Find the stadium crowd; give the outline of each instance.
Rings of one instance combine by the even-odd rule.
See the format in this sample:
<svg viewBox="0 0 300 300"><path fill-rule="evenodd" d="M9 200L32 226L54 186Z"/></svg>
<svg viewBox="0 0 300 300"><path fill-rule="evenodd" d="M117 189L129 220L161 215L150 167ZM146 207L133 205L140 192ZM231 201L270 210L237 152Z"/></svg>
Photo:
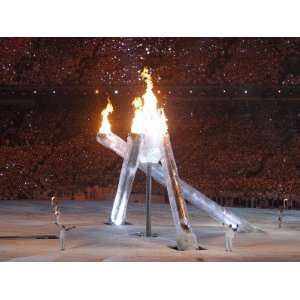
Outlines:
<svg viewBox="0 0 300 300"><path fill-rule="evenodd" d="M62 197L70 199L97 199L114 192L117 185L122 159L96 142L95 137L99 126L100 112L105 105L105 95L100 84L120 86L110 95L116 108L112 118L113 130L125 139L130 125L130 102L133 96L121 89L126 85L130 87L139 84L137 73L146 65L150 65L160 101L165 104L174 151L181 177L220 203L226 205L269 206L280 206L284 198L296 201L299 208L300 190L299 178L300 164L299 146L300 116L300 103L296 101L261 100L236 101L227 96L224 89L224 99L216 101L198 94L192 89L185 95L163 91L165 85L180 86L226 86L252 84L256 87L267 85L282 86L297 86L300 82L300 58L300 38L263 39L259 38L203 38L199 39L161 38L88 38L81 39L65 38L2 38L0 42L0 87L7 87L11 91L21 86L32 90L35 86L40 90L60 86L64 89L70 86L93 87L94 97L84 96L80 103L73 99L65 104L66 97L57 94L57 105L53 105L51 99L36 102L29 107L13 105L0 106L0 199L45 199L53 192ZM134 186L135 193L145 192L145 178L139 173ZM154 193L165 195L165 190L154 184Z"/></svg>
<svg viewBox="0 0 300 300"><path fill-rule="evenodd" d="M300 83L299 65L300 43L300 38L136 38L1 38L0 43L0 86L32 86L43 87L69 85L89 85L96 86L100 84L130 84L138 82L137 72L147 65L152 67L155 81L163 84L188 85L239 85L244 84L275 85L296 85Z"/></svg>
<svg viewBox="0 0 300 300"><path fill-rule="evenodd" d="M211 197L223 204L246 205L244 201L251 201L253 207L258 200L265 205L279 205L284 197L297 201L300 194L299 179L300 155L299 156L300 103L289 105L274 101L265 105L259 101L253 101L250 110L243 101L239 105L227 100L213 103L209 100L198 101L194 96L184 102L178 99L167 108L168 122L176 159L181 177ZM91 102L89 106L47 108L38 106L14 111L11 107L2 110L1 126L0 169L0 199L45 199L52 192L69 199L90 199L114 193L116 188L122 161L117 155L97 143L95 139L99 124L100 108L96 102ZM129 121L124 119L131 117L125 109L118 109L112 117L113 130L124 138L129 130ZM139 173L134 188L135 193L143 193L145 188L145 177ZM154 184L154 193L164 195L165 190Z"/></svg>

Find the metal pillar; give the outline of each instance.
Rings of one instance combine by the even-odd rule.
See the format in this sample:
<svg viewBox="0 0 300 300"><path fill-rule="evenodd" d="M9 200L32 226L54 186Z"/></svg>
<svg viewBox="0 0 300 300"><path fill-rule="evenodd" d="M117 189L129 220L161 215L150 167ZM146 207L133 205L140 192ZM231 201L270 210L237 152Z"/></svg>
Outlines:
<svg viewBox="0 0 300 300"><path fill-rule="evenodd" d="M231 211L226 209L226 214L224 214L224 207L217 204L213 201L187 183L180 179L180 182L185 199L193 205L199 208L205 212L211 217L217 221L221 223L232 224L239 224L240 231L249 232L258 230L257 228L249 223L245 220L232 213ZM126 142L117 135L112 132L106 135L98 133L96 138L98 142L107 148L112 150L123 158L126 153ZM152 175L155 180L162 185L166 186L164 177L162 167L157 164L152 167ZM146 166L140 163L139 168L146 174ZM224 200L221 196L220 203L224 204ZM258 207L260 203L256 202L256 207Z"/></svg>
<svg viewBox="0 0 300 300"><path fill-rule="evenodd" d="M146 182L146 237L150 237L152 236L151 227L151 204L152 186L152 176L151 178L152 165L151 163L147 163Z"/></svg>
<svg viewBox="0 0 300 300"><path fill-rule="evenodd" d="M113 207L110 218L110 223L117 225L126 224L126 218L127 206L129 198L131 193L134 180L138 168L139 162L139 156L141 141L141 136L136 134L131 134L127 140L127 147L122 166L121 173L119 179L118 187L114 202Z"/></svg>
<svg viewBox="0 0 300 300"><path fill-rule="evenodd" d="M196 236L193 232L189 220L188 211L185 203L175 160L169 136L170 135L166 133L164 136L164 140L161 149L162 157L161 161L167 188L170 205L173 219L176 228L177 250L195 250L199 248Z"/></svg>

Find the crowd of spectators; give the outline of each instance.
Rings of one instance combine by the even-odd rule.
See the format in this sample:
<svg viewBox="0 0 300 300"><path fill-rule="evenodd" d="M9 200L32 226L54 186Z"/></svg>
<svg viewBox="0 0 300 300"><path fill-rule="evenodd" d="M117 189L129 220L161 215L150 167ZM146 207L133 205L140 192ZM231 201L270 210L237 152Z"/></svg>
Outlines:
<svg viewBox="0 0 300 300"><path fill-rule="evenodd" d="M184 85L243 85L248 84L271 85L299 85L300 43L300 38L1 38L0 43L0 85L35 86L40 88L52 86L73 85L96 86L100 84L131 84L139 82L137 74L145 65L151 66L156 81L163 84Z"/></svg>
<svg viewBox="0 0 300 300"><path fill-rule="evenodd" d="M1 106L0 115L0 199L37 199L45 197L54 192L68 198L97 198L101 191L115 192L122 160L110 151L97 144L95 138L99 125L100 110L105 106L104 100L108 92L100 86L111 86L110 92L116 109L112 117L113 129L125 139L130 126L130 102L140 84L138 73L146 64L151 67L157 93L161 103L165 105L176 158L181 177L224 205L224 199L280 201L285 197L297 200L300 194L299 174L300 170L299 139L300 123L300 105L297 101L257 100L234 102L229 96L230 86L254 85L256 91L262 86L275 86L279 96L284 88L300 84L300 39L296 38L73 38L1 38L0 43L0 88L6 87L8 91L13 92L20 88L30 89L30 93L36 94L36 103L27 107L12 105ZM68 96L58 93L58 87L66 91L73 90L77 87L92 88L93 100L87 95L78 107L75 100L64 103ZM210 100L205 95L212 91L208 88L206 94L196 88L202 86L222 88L223 100ZM52 96L61 97L57 105L50 104L53 100L39 102L39 90L51 89ZM134 186L134 192L144 192L145 178L139 173ZM154 193L165 194L164 189L154 184ZM179 86L186 86L184 94ZM242 92L250 93L250 89Z"/></svg>
<svg viewBox="0 0 300 300"><path fill-rule="evenodd" d="M285 102L272 101L265 104L260 101L254 101L250 104L242 102L238 105L231 100L211 102L209 99L200 101L192 96L184 101L178 99L166 106L169 128L180 175L183 179L214 199L269 199L281 201L284 197L298 199L300 192L299 168L300 168L299 136L300 128L300 103L289 104ZM116 188L122 161L116 154L98 144L95 139L99 124L100 108L98 101L79 107L64 107L48 108L36 106L28 108L2 107L1 113L7 118L1 118L0 175L0 199L27 199L47 197L53 191L68 198L89 198L94 188L106 189L113 193ZM116 109L112 117L113 130L125 138L129 128L128 111L117 105L119 99L115 98ZM145 191L145 178L139 172L133 190L139 194ZM154 193L164 195L165 190L154 184Z"/></svg>

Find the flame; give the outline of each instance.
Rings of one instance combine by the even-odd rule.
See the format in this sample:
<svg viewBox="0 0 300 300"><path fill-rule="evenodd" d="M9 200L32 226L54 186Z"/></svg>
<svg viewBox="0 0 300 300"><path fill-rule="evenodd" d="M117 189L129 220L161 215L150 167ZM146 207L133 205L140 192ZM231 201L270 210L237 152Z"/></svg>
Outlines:
<svg viewBox="0 0 300 300"><path fill-rule="evenodd" d="M167 121L168 120L166 116L163 108L160 109L161 119L161 124L163 133L167 133L168 130Z"/></svg>
<svg viewBox="0 0 300 300"><path fill-rule="evenodd" d="M133 122L132 121L131 131L132 133L141 134L143 131L143 110L142 112L143 103L141 97L137 97L133 100L132 104L134 107L135 108Z"/></svg>
<svg viewBox="0 0 300 300"><path fill-rule="evenodd" d="M152 134L165 134L168 129L167 124L167 120L164 113L163 109L157 108L157 98L153 91L153 84L151 76L148 69L144 68L141 74L142 79L146 82L146 92L142 97L138 97L134 99L132 103L135 109L131 130L132 133L137 133L139 134L148 132Z"/></svg>
<svg viewBox="0 0 300 300"><path fill-rule="evenodd" d="M108 118L109 114L111 114L113 111L113 107L111 102L109 98L107 100L108 102L106 107L101 113L102 117L102 121L101 126L99 129L99 133L103 134L107 134L111 132L111 125Z"/></svg>

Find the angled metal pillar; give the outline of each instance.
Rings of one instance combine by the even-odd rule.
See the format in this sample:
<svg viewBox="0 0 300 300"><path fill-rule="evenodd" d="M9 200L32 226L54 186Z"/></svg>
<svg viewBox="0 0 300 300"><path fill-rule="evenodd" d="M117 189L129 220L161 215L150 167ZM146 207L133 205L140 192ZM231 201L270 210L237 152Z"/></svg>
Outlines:
<svg viewBox="0 0 300 300"><path fill-rule="evenodd" d="M202 193L181 179L180 178L180 182L185 200L207 213L210 217L214 218L217 222L228 224L239 225L239 230L247 232L255 231L257 229L244 219L239 217L229 210L219 205L207 197ZM111 132L105 135L99 133L96 138L99 143L117 153L119 156L124 157L125 155L127 146L125 141L117 135ZM159 183L164 186L166 185L163 173L162 167L158 165L152 165L152 177ZM139 164L139 168L146 174L146 168L143 164Z"/></svg>
<svg viewBox="0 0 300 300"><path fill-rule="evenodd" d="M118 187L117 192L115 197L111 214L110 219L110 223L117 225L125 224L126 220L126 215L128 202L132 189L133 182L138 168L139 162L139 152L141 141L141 136L133 134L128 136L127 143L127 148L125 154L119 179Z"/></svg>
<svg viewBox="0 0 300 300"><path fill-rule="evenodd" d="M189 220L187 208L184 200L179 178L176 164L172 148L170 141L169 134L165 134L163 143L161 148L162 156L161 160L168 193L173 219L176 228L176 232L177 246L178 250L194 250L198 248L197 239L195 235L192 231Z"/></svg>

